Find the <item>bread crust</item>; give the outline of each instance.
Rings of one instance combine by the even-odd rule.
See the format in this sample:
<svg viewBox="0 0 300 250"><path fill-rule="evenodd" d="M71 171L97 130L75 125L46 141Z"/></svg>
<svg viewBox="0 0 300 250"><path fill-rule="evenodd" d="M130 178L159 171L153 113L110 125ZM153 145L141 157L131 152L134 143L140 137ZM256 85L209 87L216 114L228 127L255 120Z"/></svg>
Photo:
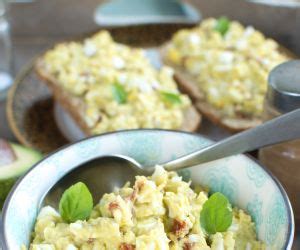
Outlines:
<svg viewBox="0 0 300 250"><path fill-rule="evenodd" d="M48 73L43 62L42 58L39 58L36 62L35 66L35 70L37 74L42 80L49 87L53 94L54 99L70 114L73 119L77 123L80 128L87 136L91 135L90 129L84 120L84 116L85 106L84 102L80 98L70 94L59 85L56 80L52 75Z"/></svg>
<svg viewBox="0 0 300 250"><path fill-rule="evenodd" d="M163 63L171 67L175 70L175 78L179 86L180 90L189 95L194 102L197 109L206 117L214 123L232 132L237 132L245 130L256 126L262 123L262 119L253 117L254 118L246 118L238 116L232 118L223 116L220 110L219 110L210 104L205 100L204 95L201 91L197 86L196 79L192 75L188 73L182 68L175 65L166 59L166 51L169 44L167 43L162 46L159 50Z"/></svg>
<svg viewBox="0 0 300 250"><path fill-rule="evenodd" d="M60 103L60 104L71 116L78 125L83 132L88 136L92 134L91 128L87 125L84 118L85 116L85 104L82 99L71 94L65 90L49 72L47 72L44 61L42 56L36 62L35 66L35 70L37 74L42 80L49 87L53 94L55 100ZM180 130L189 132L193 132L197 131L200 126L202 119L201 115L194 106L192 106L185 111L183 124Z"/></svg>

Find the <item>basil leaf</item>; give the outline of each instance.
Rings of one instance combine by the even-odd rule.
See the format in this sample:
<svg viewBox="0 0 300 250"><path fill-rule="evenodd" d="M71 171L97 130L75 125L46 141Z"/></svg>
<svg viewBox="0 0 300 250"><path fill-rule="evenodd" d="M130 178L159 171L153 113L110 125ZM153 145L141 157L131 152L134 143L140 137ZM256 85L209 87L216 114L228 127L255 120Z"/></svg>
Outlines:
<svg viewBox="0 0 300 250"><path fill-rule="evenodd" d="M64 221L68 223L70 223L74 222L78 220L83 220L87 219L90 215L93 207L93 199L91 194L89 190L85 184L81 182L79 182L74 185L73 185L66 190L65 191L62 196L59 205L59 210L60 214Z"/></svg>
<svg viewBox="0 0 300 250"><path fill-rule="evenodd" d="M214 30L218 31L223 37L226 34L230 27L230 20L228 18L224 17L220 17L217 21L217 23L214 28Z"/></svg>
<svg viewBox="0 0 300 250"><path fill-rule="evenodd" d="M126 103L127 99L127 94L124 88L121 84L117 83L113 84L115 85L112 85L112 91L114 99L120 104L122 104Z"/></svg>
<svg viewBox="0 0 300 250"><path fill-rule="evenodd" d="M165 101L172 104L181 104L181 102L180 95L178 94L162 91L160 93L164 101Z"/></svg>
<svg viewBox="0 0 300 250"><path fill-rule="evenodd" d="M203 207L200 213L200 223L207 233L212 234L214 234L218 232L223 232L227 230L230 226L232 223L233 214L231 205L226 197L222 194L218 192L210 196L208 200L204 203Z"/></svg>

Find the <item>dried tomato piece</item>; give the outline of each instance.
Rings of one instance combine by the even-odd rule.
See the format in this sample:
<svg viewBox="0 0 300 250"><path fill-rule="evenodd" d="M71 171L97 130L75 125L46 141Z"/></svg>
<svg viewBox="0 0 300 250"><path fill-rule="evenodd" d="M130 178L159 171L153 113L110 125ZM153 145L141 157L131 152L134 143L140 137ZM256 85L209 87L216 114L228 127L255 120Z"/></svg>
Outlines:
<svg viewBox="0 0 300 250"><path fill-rule="evenodd" d="M120 207L118 203L116 202L112 202L110 203L108 208L110 212L111 212L116 209L120 209Z"/></svg>
<svg viewBox="0 0 300 250"><path fill-rule="evenodd" d="M87 242L89 244L93 244L96 239L94 238L89 238Z"/></svg>
<svg viewBox="0 0 300 250"><path fill-rule="evenodd" d="M185 244L184 242L183 249L184 250L192 250L193 249L194 243L192 243L186 242Z"/></svg>
<svg viewBox="0 0 300 250"><path fill-rule="evenodd" d="M187 225L185 221L181 221L174 219L172 230L172 231L176 236L180 236L182 232L184 232L186 229Z"/></svg>
<svg viewBox="0 0 300 250"><path fill-rule="evenodd" d="M134 250L135 248L136 247L132 244L125 243L121 243L121 246L120 244L119 250Z"/></svg>

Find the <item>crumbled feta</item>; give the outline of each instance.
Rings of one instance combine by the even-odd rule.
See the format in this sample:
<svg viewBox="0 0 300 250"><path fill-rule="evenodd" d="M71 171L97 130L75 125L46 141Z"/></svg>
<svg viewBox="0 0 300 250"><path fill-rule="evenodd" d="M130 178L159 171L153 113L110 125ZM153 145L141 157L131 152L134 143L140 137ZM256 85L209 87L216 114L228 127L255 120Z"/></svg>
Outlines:
<svg viewBox="0 0 300 250"><path fill-rule="evenodd" d="M118 77L118 82L121 84L125 84L128 78L126 74L119 74Z"/></svg>
<svg viewBox="0 0 300 250"><path fill-rule="evenodd" d="M250 243L248 242L246 246L246 250L251 250L252 248Z"/></svg>
<svg viewBox="0 0 300 250"><path fill-rule="evenodd" d="M152 87L147 81L143 80L141 80L138 85L139 88L141 92L146 93L151 93L153 89L152 88Z"/></svg>
<svg viewBox="0 0 300 250"><path fill-rule="evenodd" d="M239 39L236 43L236 45L237 49L242 50L246 49L248 47L248 43L247 40L243 39Z"/></svg>
<svg viewBox="0 0 300 250"><path fill-rule="evenodd" d="M38 216L38 219L40 219L47 216L51 216L60 217L59 213L53 208L49 206L45 206L47 207L43 207Z"/></svg>
<svg viewBox="0 0 300 250"><path fill-rule="evenodd" d="M29 249L36 250L53 250L55 249L54 245L50 244L32 244L31 248Z"/></svg>
<svg viewBox="0 0 300 250"><path fill-rule="evenodd" d="M158 81L152 81L151 84L154 89L159 89L161 87Z"/></svg>
<svg viewBox="0 0 300 250"><path fill-rule="evenodd" d="M73 223L70 224L70 229L72 229L79 230L83 228L82 224L77 222Z"/></svg>
<svg viewBox="0 0 300 250"><path fill-rule="evenodd" d="M76 250L79 249L72 244L68 244L66 248L66 250Z"/></svg>
<svg viewBox="0 0 300 250"><path fill-rule="evenodd" d="M97 48L95 44L89 41L86 41L83 46L83 50L85 55L89 57L90 57L96 54L97 50Z"/></svg>
<svg viewBox="0 0 300 250"><path fill-rule="evenodd" d="M125 67L125 63L123 59L119 57L116 56L112 58L112 62L114 67L117 69L121 69Z"/></svg>
<svg viewBox="0 0 300 250"><path fill-rule="evenodd" d="M224 51L219 57L220 62L226 64L230 64L232 63L234 58L234 54L233 53L228 51Z"/></svg>
<svg viewBox="0 0 300 250"><path fill-rule="evenodd" d="M193 33L191 33L188 38L191 43L196 45L200 43L200 41L201 41L199 36L197 34Z"/></svg>
<svg viewBox="0 0 300 250"><path fill-rule="evenodd" d="M255 29L251 26L247 26L244 33L244 36L247 37L251 36L255 31Z"/></svg>
<svg viewBox="0 0 300 250"><path fill-rule="evenodd" d="M171 181L178 182L182 181L182 177L180 176L175 176L171 179L173 180Z"/></svg>
<svg viewBox="0 0 300 250"><path fill-rule="evenodd" d="M192 235L188 235L190 236L188 237L190 242L192 243L196 243L201 241L202 239L200 235L194 234L190 234Z"/></svg>

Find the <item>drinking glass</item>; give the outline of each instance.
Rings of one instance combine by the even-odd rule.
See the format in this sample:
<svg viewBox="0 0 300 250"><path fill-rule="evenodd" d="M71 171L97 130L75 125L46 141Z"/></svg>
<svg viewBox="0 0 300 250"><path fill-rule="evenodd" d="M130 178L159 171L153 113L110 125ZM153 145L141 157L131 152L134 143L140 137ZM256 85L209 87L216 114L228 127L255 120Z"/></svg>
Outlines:
<svg viewBox="0 0 300 250"><path fill-rule="evenodd" d="M11 85L13 81L12 74L12 49L10 29L10 25L7 17L8 13L8 9L7 0L0 0L0 100L4 99L6 95L7 91Z"/></svg>

